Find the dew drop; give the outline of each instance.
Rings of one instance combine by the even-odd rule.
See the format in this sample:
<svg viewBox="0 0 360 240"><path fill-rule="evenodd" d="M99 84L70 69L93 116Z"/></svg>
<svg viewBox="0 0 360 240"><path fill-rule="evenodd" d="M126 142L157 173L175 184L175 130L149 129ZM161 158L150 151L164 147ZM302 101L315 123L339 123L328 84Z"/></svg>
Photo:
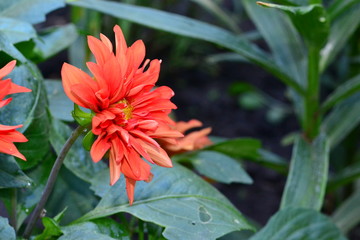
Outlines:
<svg viewBox="0 0 360 240"><path fill-rule="evenodd" d="M319 20L320 22L324 23L326 20L326 18L324 17L320 17Z"/></svg>
<svg viewBox="0 0 360 240"><path fill-rule="evenodd" d="M29 209L27 207L25 210L25 213L29 213Z"/></svg>
<svg viewBox="0 0 360 240"><path fill-rule="evenodd" d="M196 225L196 223L194 221L190 224L195 225Z"/></svg>
<svg viewBox="0 0 360 240"><path fill-rule="evenodd" d="M238 224L240 223L238 219L234 219L234 221L237 225Z"/></svg>

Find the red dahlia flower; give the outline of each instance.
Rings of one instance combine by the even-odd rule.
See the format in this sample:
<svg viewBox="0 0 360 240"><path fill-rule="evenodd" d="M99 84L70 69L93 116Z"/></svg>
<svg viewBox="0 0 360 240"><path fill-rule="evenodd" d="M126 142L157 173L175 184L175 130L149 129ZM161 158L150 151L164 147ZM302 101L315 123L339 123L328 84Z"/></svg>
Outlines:
<svg viewBox="0 0 360 240"><path fill-rule="evenodd" d="M0 152L15 156L21 159L26 160L26 158L20 153L16 147L13 142L26 142L27 140L25 136L19 132L14 129L22 128L22 125L12 126L0 125ZM26 92L30 92L31 90L27 88L17 85L11 82L11 79L6 79L4 80L2 79L12 71L16 64L16 60L13 60L7 64L7 65L0 69L0 108L6 105L11 102L12 98L3 99L8 95L15 93Z"/></svg>
<svg viewBox="0 0 360 240"><path fill-rule="evenodd" d="M185 136L177 139L176 145L171 142L167 142L159 139L159 142L162 147L170 156L184 152L198 150L213 144L213 143L208 137L212 129L210 127L197 131L193 131L187 134L184 133L193 128L201 127L203 124L199 120L193 119L187 122L181 121L175 123L175 129L184 134Z"/></svg>
<svg viewBox="0 0 360 240"><path fill-rule="evenodd" d="M113 185L119 178L122 172L125 176L127 193L131 205L136 181L150 181L152 176L149 165L139 157L143 157L148 161L164 167L172 167L171 161L167 154L153 138L157 138L175 142L175 138L183 135L170 126L175 123L167 116L176 106L169 100L174 94L172 90L165 86L153 89L159 75L161 60L146 60L142 65L145 55L145 45L140 39L128 48L119 25L114 27L116 48L113 52L113 45L107 37L101 34L99 39L89 36L88 41L89 47L95 57L96 63L88 62L87 66L92 73L92 77L76 67L65 63L62 68L62 80L65 92L72 101L81 106L92 110L95 114L92 120L92 131L97 137L91 148L90 153L94 162L100 161L107 152L109 152L110 184Z"/></svg>

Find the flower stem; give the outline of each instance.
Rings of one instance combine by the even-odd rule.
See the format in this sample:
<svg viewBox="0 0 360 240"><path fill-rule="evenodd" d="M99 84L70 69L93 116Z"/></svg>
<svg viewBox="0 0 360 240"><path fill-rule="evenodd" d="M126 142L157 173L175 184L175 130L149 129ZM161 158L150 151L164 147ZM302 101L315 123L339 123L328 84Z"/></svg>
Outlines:
<svg viewBox="0 0 360 240"><path fill-rule="evenodd" d="M319 61L320 55L319 48L310 45L309 49L308 64L308 79L307 92L305 98L305 115L303 129L308 140L312 140L318 135L320 122L319 105L319 89L320 85L319 80Z"/></svg>
<svg viewBox="0 0 360 240"><path fill-rule="evenodd" d="M48 180L41 198L39 202L34 210L31 215L26 228L23 235L24 238L27 239L29 238L34 227L39 217L39 216L43 210L46 203L54 186L56 179L66 155L75 141L80 136L84 129L84 127L80 126L78 126L72 133L68 139L67 140L60 152L54 164L49 176Z"/></svg>
<svg viewBox="0 0 360 240"><path fill-rule="evenodd" d="M17 212L16 210L17 206L17 189L15 188L13 189L11 189L11 205L10 220L10 224L16 231L17 225L17 220L16 216Z"/></svg>

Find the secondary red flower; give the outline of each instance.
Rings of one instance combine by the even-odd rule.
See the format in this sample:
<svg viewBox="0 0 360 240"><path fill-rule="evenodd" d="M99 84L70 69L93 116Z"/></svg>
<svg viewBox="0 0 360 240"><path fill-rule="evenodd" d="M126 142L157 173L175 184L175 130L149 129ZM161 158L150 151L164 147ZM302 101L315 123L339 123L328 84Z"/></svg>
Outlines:
<svg viewBox="0 0 360 240"><path fill-rule="evenodd" d="M174 138L182 136L182 134L170 127L175 123L167 116L176 106L169 100L174 94L170 88L164 86L154 89L155 84L158 79L161 60L147 60L143 63L145 55L145 45L140 39L128 48L122 32L119 26L114 26L116 50L114 50L111 41L105 36L101 34L99 39L89 36L88 41L89 47L95 57L96 63L88 62L87 65L93 76L90 76L81 70L71 65L64 63L61 73L65 92L72 101L81 106L92 110L95 114L92 120L92 132L98 136L92 146L90 153L94 162L100 161L107 152L109 152L110 184L113 185L119 178L122 172L125 176L127 193L131 205L136 181L150 181L152 177L149 164L142 160L141 156L151 163L166 167L172 167L171 161L167 154L153 138L166 139L175 142Z"/></svg>
<svg viewBox="0 0 360 240"><path fill-rule="evenodd" d="M21 159L26 160L26 159L18 150L14 144L14 142L26 142L27 140L24 135L14 129L22 128L22 125L12 126L0 125L0 152L15 156ZM17 85L11 82L11 79L6 79L4 80L2 79L12 71L16 64L16 60L13 60L7 64L7 65L0 69L0 108L3 107L11 102L12 98L3 99L8 95L16 93L25 92L30 92L31 90L27 88Z"/></svg>
<svg viewBox="0 0 360 240"><path fill-rule="evenodd" d="M185 136L177 139L176 144L162 140L159 141L164 150L171 156L177 154L185 152L190 151L198 150L203 148L214 143L208 138L208 134L212 131L210 127L197 131L193 131L185 135L185 133L189 130L193 128L202 127L203 123L197 120L193 119L187 122L180 121L175 124L175 129L184 134Z"/></svg>

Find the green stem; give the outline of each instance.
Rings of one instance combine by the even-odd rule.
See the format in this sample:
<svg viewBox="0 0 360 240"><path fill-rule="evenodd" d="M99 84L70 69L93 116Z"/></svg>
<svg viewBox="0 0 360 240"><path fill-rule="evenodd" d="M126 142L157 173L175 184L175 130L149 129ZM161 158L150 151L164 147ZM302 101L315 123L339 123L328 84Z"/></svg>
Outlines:
<svg viewBox="0 0 360 240"><path fill-rule="evenodd" d="M310 140L314 139L318 135L320 123L319 104L319 89L320 85L319 76L319 67L320 53L319 48L310 45L308 56L308 79L307 90L305 98L305 116L303 122L303 129L307 138Z"/></svg>
<svg viewBox="0 0 360 240"><path fill-rule="evenodd" d="M10 220L10 224L16 231L17 227L17 220L16 216L17 212L16 210L17 206L17 189L15 188L13 189L11 189L11 205Z"/></svg>
<svg viewBox="0 0 360 240"><path fill-rule="evenodd" d="M144 236L144 220L143 222L140 218L138 221L138 232L139 240L143 240L145 239Z"/></svg>
<svg viewBox="0 0 360 240"><path fill-rule="evenodd" d="M29 220L23 236L26 240L27 239L29 238L34 227L39 217L39 216L43 210L46 203L54 186L57 176L60 170L62 164L67 154L71 147L79 136L80 136L84 129L84 127L80 126L78 126L72 133L68 139L67 140L60 152L54 164L49 176L48 180L41 198L36 207L32 213Z"/></svg>

